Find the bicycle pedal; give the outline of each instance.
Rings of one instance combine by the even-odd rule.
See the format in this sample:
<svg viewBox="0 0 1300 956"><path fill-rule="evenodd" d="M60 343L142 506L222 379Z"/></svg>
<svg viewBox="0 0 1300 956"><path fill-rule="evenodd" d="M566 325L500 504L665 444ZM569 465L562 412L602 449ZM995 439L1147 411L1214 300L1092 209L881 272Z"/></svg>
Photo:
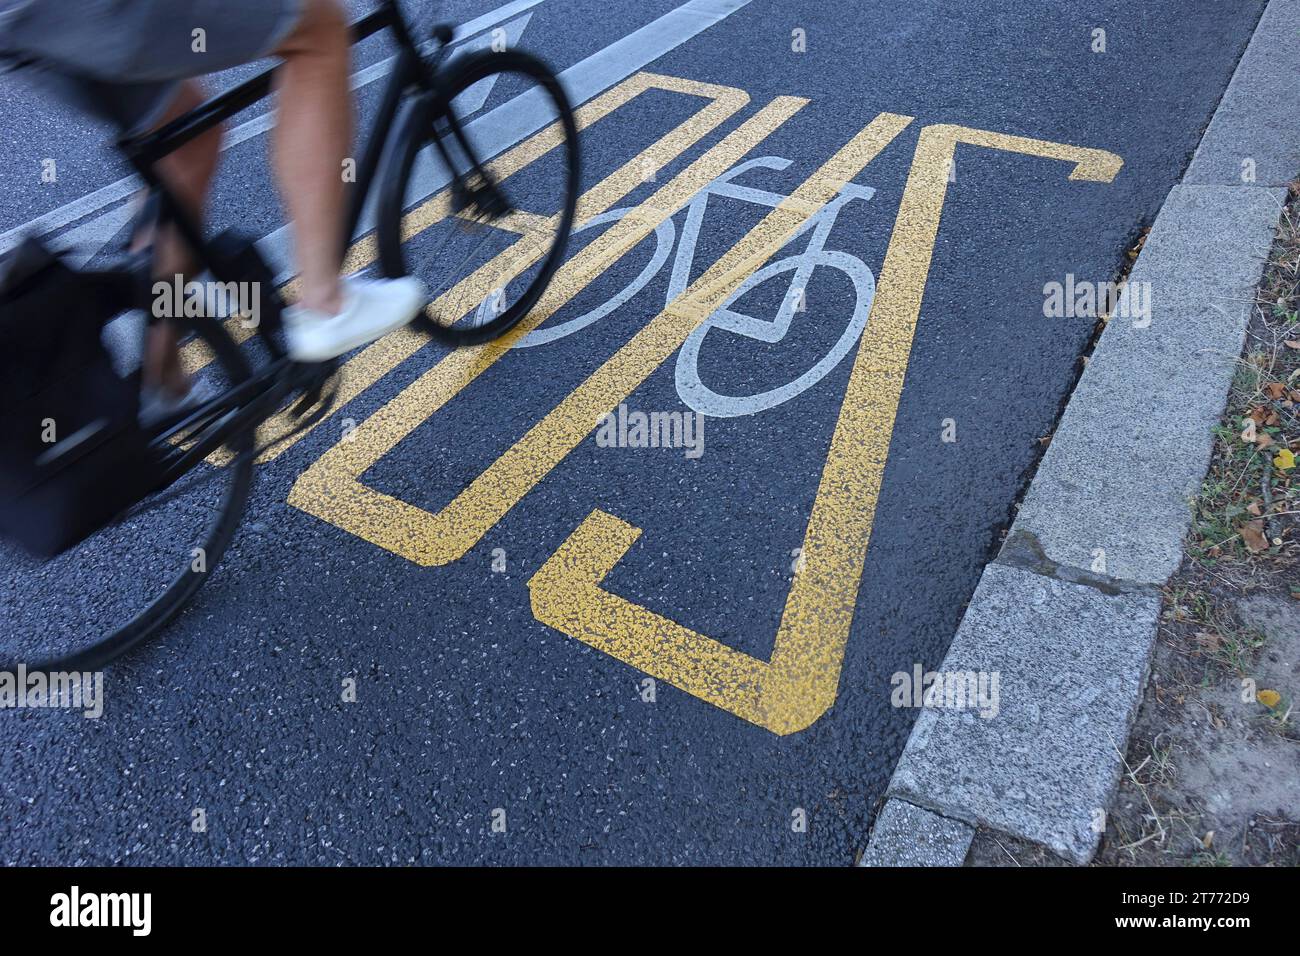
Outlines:
<svg viewBox="0 0 1300 956"><path fill-rule="evenodd" d="M326 395L325 388L331 380L337 368L337 360L329 361L309 366L302 366L302 370L306 375L301 398L295 403L291 411L294 418L299 419L324 401L327 409L337 395L337 386Z"/></svg>
<svg viewBox="0 0 1300 956"><path fill-rule="evenodd" d="M303 431L314 426L326 416L334 405L338 397L340 389L337 384L319 396L315 404L304 411L296 420L294 431Z"/></svg>

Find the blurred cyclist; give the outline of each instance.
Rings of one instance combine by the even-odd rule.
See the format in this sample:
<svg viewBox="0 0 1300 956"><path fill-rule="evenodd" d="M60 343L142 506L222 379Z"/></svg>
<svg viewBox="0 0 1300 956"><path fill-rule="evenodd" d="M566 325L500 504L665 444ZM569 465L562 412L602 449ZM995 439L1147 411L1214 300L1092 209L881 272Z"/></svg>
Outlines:
<svg viewBox="0 0 1300 956"><path fill-rule="evenodd" d="M350 40L346 16L336 0L0 0L0 51L34 62L36 82L70 102L136 135L154 128L202 103L204 94L193 78L273 55L284 61L276 73L278 112L272 146L275 173L292 228L302 287L298 303L286 311L285 326L291 356L301 361L323 361L365 344L410 321L424 304L424 290L415 278L371 281L340 277L345 202L343 164L352 141L352 106L349 86ZM160 161L159 174L199 220L220 148L221 131L213 128ZM178 359L174 330L160 322L151 331L145 359L145 387L168 405L184 404L190 385ZM163 277L186 272L191 265L178 233L135 237L136 248L155 240L155 271Z"/></svg>

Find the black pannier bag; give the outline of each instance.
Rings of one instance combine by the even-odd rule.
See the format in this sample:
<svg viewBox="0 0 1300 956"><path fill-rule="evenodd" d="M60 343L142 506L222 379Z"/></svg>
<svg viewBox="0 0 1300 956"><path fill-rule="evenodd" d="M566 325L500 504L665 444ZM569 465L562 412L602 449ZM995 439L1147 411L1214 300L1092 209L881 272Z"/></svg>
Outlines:
<svg viewBox="0 0 1300 956"><path fill-rule="evenodd" d="M145 436L138 425L139 376L124 378L117 373L102 339L103 325L126 306L98 283L68 267L39 241L29 238L0 260L0 535L41 557L51 557L75 545L104 526L147 492L154 473Z"/></svg>

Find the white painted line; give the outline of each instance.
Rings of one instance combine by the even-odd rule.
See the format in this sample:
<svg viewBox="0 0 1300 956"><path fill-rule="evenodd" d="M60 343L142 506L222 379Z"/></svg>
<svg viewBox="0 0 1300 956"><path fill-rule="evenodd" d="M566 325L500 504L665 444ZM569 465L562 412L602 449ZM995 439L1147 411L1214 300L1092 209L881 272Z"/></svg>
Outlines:
<svg viewBox="0 0 1300 956"><path fill-rule="evenodd" d="M82 225L77 226L60 236L58 246L66 250L66 262L73 267L80 268L88 262L124 227L131 221L135 211L135 203L126 202Z"/></svg>
<svg viewBox="0 0 1300 956"><path fill-rule="evenodd" d="M691 0L560 73L559 79L575 108L615 85L746 5L751 0ZM466 126L466 131L483 159L494 157L550 123L555 118L545 107L546 99L543 89L533 88ZM431 168L430 162L417 165L413 173L414 201L422 200L447 184L445 171ZM369 224L363 223L363 234Z"/></svg>
<svg viewBox="0 0 1300 956"><path fill-rule="evenodd" d="M478 112L488 100L499 76L494 74L477 82L457 95L454 105L459 116L468 116ZM501 28L505 35L502 39L507 47L518 47L532 15L528 14L506 24ZM495 30L493 35L484 35L480 41L459 48L464 51L489 48L495 39Z"/></svg>
<svg viewBox="0 0 1300 956"><path fill-rule="evenodd" d="M56 231L66 225L122 200L139 188L139 182L132 177L127 177L101 188L28 222L13 228L0 235L0 255L15 247L27 234L44 235Z"/></svg>
<svg viewBox="0 0 1300 956"><path fill-rule="evenodd" d="M127 176L0 234L0 255L8 251L29 234L46 235L110 206L132 195L141 186L135 176ZM459 43L540 4L544 0L514 0L506 4L456 27L453 42ZM223 139L221 150L227 150L269 130L274 124L273 113L267 112L231 129ZM81 228L75 241L79 244L101 245L113 237L124 221L121 217L110 214L95 229L90 222ZM354 90L360 89L390 73L395 59L394 55L354 74L351 85Z"/></svg>
<svg viewBox="0 0 1300 956"><path fill-rule="evenodd" d="M576 107L606 90L749 4L752 0L691 0L561 73L560 78Z"/></svg>
<svg viewBox="0 0 1300 956"><path fill-rule="evenodd" d="M539 4L543 0L515 0L468 22L456 28L453 42L461 42Z"/></svg>

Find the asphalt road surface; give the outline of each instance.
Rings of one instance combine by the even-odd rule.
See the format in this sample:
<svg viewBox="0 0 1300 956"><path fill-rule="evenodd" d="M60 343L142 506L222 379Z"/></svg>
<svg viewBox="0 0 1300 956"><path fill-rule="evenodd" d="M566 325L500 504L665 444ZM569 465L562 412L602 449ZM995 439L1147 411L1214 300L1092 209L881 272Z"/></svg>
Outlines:
<svg viewBox="0 0 1300 956"><path fill-rule="evenodd" d="M590 283L562 272L558 287L573 297L540 327L553 330L614 299L618 307L561 337L541 335L470 375L433 344L402 357L320 426L263 465L246 526L198 599L157 641L107 671L103 717L31 709L0 713L0 859L7 863L669 863L844 864L853 861L917 712L891 706L891 674L937 666L1079 370L1095 321L1043 316L1045 283L1110 280L1184 168L1247 42L1263 3L1180 0L1033 3L740 0L538 0L487 18L559 69L578 100L616 104L584 131L584 191L624 168L647 170L616 203L669 225L602 265ZM104 243L118 231L131 187L101 128L1 77L0 228L8 242L32 221L52 235ZM282 225L259 126L226 151L212 219L260 237ZM702 442L669 448L604 447L590 413L622 403L630 413L703 413ZM745 276L772 265L728 302L697 297L675 313L665 303L727 254ZM782 250L763 244L771 202L796 192L828 211ZM9 628L54 619L93 582L53 582L41 599L2 611ZM461 24L494 12L495 3L406 3L408 9ZM803 291L782 336L772 323L796 283ZM358 50L358 71L384 60L383 39ZM721 304L736 323L690 331ZM575 257L612 224L605 220L576 236ZM41 182L42 160L58 157L58 182ZM361 88L362 110L374 110L380 82ZM710 183L745 162L732 187Z"/></svg>

